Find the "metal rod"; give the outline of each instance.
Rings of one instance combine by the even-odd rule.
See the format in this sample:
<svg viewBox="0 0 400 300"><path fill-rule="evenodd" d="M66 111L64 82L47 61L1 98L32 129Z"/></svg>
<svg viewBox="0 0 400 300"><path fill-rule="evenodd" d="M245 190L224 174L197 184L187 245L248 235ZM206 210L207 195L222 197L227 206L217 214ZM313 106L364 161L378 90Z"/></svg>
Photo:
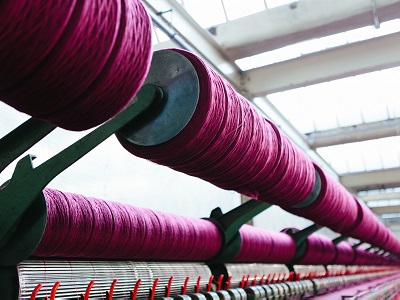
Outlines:
<svg viewBox="0 0 400 300"><path fill-rule="evenodd" d="M292 236L296 243L296 246L298 246L304 243L306 240L308 236L322 228L322 226L316 224L312 224L312 225L301 230L293 234Z"/></svg>
<svg viewBox="0 0 400 300"><path fill-rule="evenodd" d="M39 120L37 119L31 118L0 139L0 173L12 162L29 149L39 141L46 136L57 127L44 121Z"/></svg>
<svg viewBox="0 0 400 300"><path fill-rule="evenodd" d="M18 162L11 180L0 191L0 201L1 205L0 216L0 247L5 245L7 241L12 235L16 225L23 214L40 194L43 188L59 174L81 158L101 143L106 139L145 111L150 107L157 95L162 95L162 91L158 91L158 88L152 85L145 85L138 94L138 99L119 114L109 121L37 167L33 169L32 160L36 157L32 155L27 155Z"/></svg>
<svg viewBox="0 0 400 300"><path fill-rule="evenodd" d="M346 236L340 236L338 237L333 240L332 241L335 246L339 244L340 242L345 241L349 238Z"/></svg>
<svg viewBox="0 0 400 300"><path fill-rule="evenodd" d="M227 240L230 241L239 230L241 226L249 221L254 217L262 212L272 206L271 204L252 199L226 213L216 219L225 231Z"/></svg>

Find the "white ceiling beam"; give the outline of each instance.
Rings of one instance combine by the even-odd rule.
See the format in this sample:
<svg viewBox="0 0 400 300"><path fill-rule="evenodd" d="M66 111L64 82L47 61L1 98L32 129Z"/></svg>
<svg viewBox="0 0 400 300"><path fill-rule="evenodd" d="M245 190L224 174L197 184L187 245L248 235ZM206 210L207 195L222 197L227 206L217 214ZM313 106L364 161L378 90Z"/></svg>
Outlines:
<svg viewBox="0 0 400 300"><path fill-rule="evenodd" d="M255 96L262 96L271 93L278 92L333 80L388 68L400 65L400 33L396 33L388 35L358 42L302 56L294 59L254 69L244 72L243 82L248 93Z"/></svg>
<svg viewBox="0 0 400 300"><path fill-rule="evenodd" d="M246 57L310 39L317 38L338 33L345 31L370 25L374 25L374 22L382 22L400 17L400 0L394 0L311 0L303 0L290 4L270 9L216 26L216 39L232 58L236 59Z"/></svg>
<svg viewBox="0 0 400 300"><path fill-rule="evenodd" d="M398 205L396 206L389 206L375 207L371 207L371 209L375 214L379 215L393 213L400 213L400 206Z"/></svg>
<svg viewBox="0 0 400 300"><path fill-rule="evenodd" d="M393 168L389 169L373 171L354 173L347 174L340 176L340 181L344 186L350 190L354 191L371 190L389 188L396 187L400 187L400 168Z"/></svg>
<svg viewBox="0 0 400 300"><path fill-rule="evenodd" d="M309 133L307 135L310 146L315 149L321 147L357 142L388 137L400 135L400 118L367 123L323 131Z"/></svg>
<svg viewBox="0 0 400 300"><path fill-rule="evenodd" d="M359 198L360 198L366 202L371 201L390 200L396 200L400 199L400 192L394 192L388 193L384 192L386 193L380 193L368 194L363 196L359 196Z"/></svg>
<svg viewBox="0 0 400 300"><path fill-rule="evenodd" d="M151 17L158 27L163 26L168 30L167 34L172 39L176 39L181 40L186 43L190 51L195 53L204 59L214 69L225 76L228 81L237 88L240 88L241 82L241 77L239 68L234 64L232 60L227 57L224 50L214 39L209 32L203 29L186 11L181 5L174 0L144 0L144 4Z"/></svg>

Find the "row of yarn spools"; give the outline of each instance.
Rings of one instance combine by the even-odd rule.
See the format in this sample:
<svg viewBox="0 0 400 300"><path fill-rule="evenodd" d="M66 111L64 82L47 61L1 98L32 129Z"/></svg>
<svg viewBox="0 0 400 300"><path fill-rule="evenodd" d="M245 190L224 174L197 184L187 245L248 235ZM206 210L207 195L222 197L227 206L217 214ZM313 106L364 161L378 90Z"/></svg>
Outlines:
<svg viewBox="0 0 400 300"><path fill-rule="evenodd" d="M18 110L66 129L81 130L95 126L114 116L126 106L141 87L150 68L151 54L151 29L150 20L141 2L137 0L81 1L18 1L6 0L0 4L0 15L5 25L0 30L0 99ZM122 135L118 135L121 144L133 154L210 182L223 189L234 190L258 200L278 205L289 212L305 217L344 235L353 237L395 254L400 254L400 243L390 230L381 223L365 205L358 201L343 187L317 166L286 137L275 124L259 115L249 102L240 95L220 76L193 54L182 50L168 50L178 57L184 57L195 71L199 86L198 104L189 121L177 135L158 145L137 145ZM155 232L160 220L140 219L151 226L138 227L148 234ZM88 246L94 258L100 249L94 246L98 240L87 237L81 246ZM59 222L59 227L81 222L88 226L82 219L77 218L73 209L63 213L73 219L70 223ZM104 244L114 250L120 232L113 232ZM89 210L91 222L106 212L95 206ZM96 230L108 231L108 219L96 224ZM125 220L133 217L129 213L119 215L121 224L136 224ZM309 196L315 190L317 180L321 181L316 197L309 202ZM123 232L135 232L135 225L129 225L131 230L119 229ZM56 248L68 242L62 240L54 244ZM193 231L186 236L198 235L197 228ZM48 223L54 221L49 210ZM77 247L70 255L81 252ZM118 219L113 210L109 216ZM150 72L158 72L154 67ZM85 210L77 210L83 215ZM77 233L71 232L73 238Z"/></svg>
<svg viewBox="0 0 400 300"><path fill-rule="evenodd" d="M223 234L217 225L208 220L193 218L151 210L50 189L44 189L42 201L46 201L47 211L47 223L41 239L31 256L43 258L52 257L139 260L197 261L212 261L220 252L223 247ZM275 232L246 225L240 228L241 243L240 250L232 262L285 263L307 264L374 265L394 265L400 263L395 257L354 246L344 240L336 245L332 240L321 234L312 234L304 241L305 249L300 251L294 238L284 232Z"/></svg>

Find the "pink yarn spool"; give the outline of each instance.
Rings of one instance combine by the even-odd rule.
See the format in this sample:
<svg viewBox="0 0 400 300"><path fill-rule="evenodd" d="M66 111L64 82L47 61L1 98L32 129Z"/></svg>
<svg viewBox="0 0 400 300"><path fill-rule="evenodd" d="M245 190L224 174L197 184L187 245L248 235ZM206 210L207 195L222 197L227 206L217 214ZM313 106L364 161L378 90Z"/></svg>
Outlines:
<svg viewBox="0 0 400 300"><path fill-rule="evenodd" d="M333 264L344 265L351 264L354 259L355 254L351 244L347 241L343 241L336 245L336 255L332 263Z"/></svg>
<svg viewBox="0 0 400 300"><path fill-rule="evenodd" d="M140 0L71 1L61 4L57 1L49 1L33 0L25 7L21 7L25 1L8 1L0 11L1 18L9 11L13 12L14 19L8 19L7 30L0 35L0 61L7 61L6 67L0 71L0 94L2 101L21 111L64 128L74 130L81 130L93 127L105 121L123 109L136 93L142 84L148 71L151 54L151 29L150 20ZM18 38L4 41L13 31L19 33ZM24 46L28 40L41 45L37 48ZM27 8L31 10L20 15L16 13ZM2 51L3 41L7 47L6 51ZM23 19L26 14L30 14L27 20ZM43 37L47 37L42 46ZM6 72L14 68L11 72Z"/></svg>
<svg viewBox="0 0 400 300"><path fill-rule="evenodd" d="M357 203L351 194L341 185L322 170L318 165L314 164L314 166L321 178L321 190L316 200L310 205L304 208L284 208L288 211L295 214L312 220L318 224L329 227L331 229L337 232L342 232L353 226L357 220L358 212Z"/></svg>
<svg viewBox="0 0 400 300"><path fill-rule="evenodd" d="M354 250L355 253L355 257L352 263L354 265L366 265L368 261L368 253L366 250L359 247Z"/></svg>
<svg viewBox="0 0 400 300"><path fill-rule="evenodd" d="M11 0L3 0L0 4L0 14L3 26L0 26L0 63L1 67L0 78L0 91L5 90L17 84L38 66L59 40L66 27L69 22L76 5L77 0L54 1L53 5L48 5L49 1L45 0L40 1L24 0L17 1ZM45 17L53 14L58 17L54 18Z"/></svg>
<svg viewBox="0 0 400 300"><path fill-rule="evenodd" d="M243 225L240 230L240 232L242 243L240 250L238 254L233 261L235 262L272 263L287 263L291 261L295 254L296 250L296 246L292 238L285 234L266 230L247 225Z"/></svg>
<svg viewBox="0 0 400 300"><path fill-rule="evenodd" d="M175 170L206 180L223 189L234 190L256 199L280 205L293 205L302 201L309 195L313 188L315 178L313 165L309 159L280 133L277 127L259 115L246 99L236 93L228 83L206 65L195 55L182 50L167 50L177 52L187 58L194 67L199 78L200 92L197 108L189 122L181 132L167 142L154 146L141 146L133 144L119 136L121 144L129 151L135 155L169 167Z"/></svg>
<svg viewBox="0 0 400 300"><path fill-rule="evenodd" d="M106 259L143 259L199 261L209 260L217 254L221 246L221 238L218 228L212 223L206 220L184 217L121 204L49 189L45 189L43 193L45 197L48 211L45 231L40 242L33 253L33 256L46 257L93 258Z"/></svg>
<svg viewBox="0 0 400 300"><path fill-rule="evenodd" d="M314 233L307 238L306 242L305 252L301 258L297 259L295 263L300 264L330 264L334 259L336 254L336 250L332 240L325 236L320 234Z"/></svg>
<svg viewBox="0 0 400 300"><path fill-rule="evenodd" d="M374 244L373 242L378 231L379 223L375 216L372 212L364 203L357 201L358 211L358 217L356 223L352 227L352 228L347 230L343 232L343 234L359 239L366 242Z"/></svg>

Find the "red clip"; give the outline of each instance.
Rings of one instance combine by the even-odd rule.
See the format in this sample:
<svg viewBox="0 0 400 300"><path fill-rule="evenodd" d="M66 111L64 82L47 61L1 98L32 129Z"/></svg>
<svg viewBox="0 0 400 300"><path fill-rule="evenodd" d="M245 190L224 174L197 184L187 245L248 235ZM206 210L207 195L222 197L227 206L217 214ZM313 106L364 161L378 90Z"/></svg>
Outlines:
<svg viewBox="0 0 400 300"><path fill-rule="evenodd" d="M292 270L289 274L288 281L294 281L294 273Z"/></svg>
<svg viewBox="0 0 400 300"><path fill-rule="evenodd" d="M300 272L296 274L296 281L300 281L301 279L301 273Z"/></svg>
<svg viewBox="0 0 400 300"><path fill-rule="evenodd" d="M89 298L90 292L92 288L95 283L93 280L91 281L90 282L87 287L84 296L82 293L81 295L81 299L86 300L90 299Z"/></svg>
<svg viewBox="0 0 400 300"><path fill-rule="evenodd" d="M211 275L209 279L209 282L208 282L206 291L209 292L211 291L212 284L213 278L214 280L214 275Z"/></svg>
<svg viewBox="0 0 400 300"><path fill-rule="evenodd" d="M272 284L276 283L275 278L276 273L273 273L273 275L271 277L270 283Z"/></svg>
<svg viewBox="0 0 400 300"><path fill-rule="evenodd" d="M245 286L245 288L248 288L249 286L249 281L250 275L249 273L246 277Z"/></svg>
<svg viewBox="0 0 400 300"><path fill-rule="evenodd" d="M149 298L150 300L154 300L155 296L156 289L159 281L159 278L156 278L153 284L152 288L150 288L150 294Z"/></svg>
<svg viewBox="0 0 400 300"><path fill-rule="evenodd" d="M257 273L254 277L254 278L251 285L254 286L257 284L257 279L258 275Z"/></svg>
<svg viewBox="0 0 400 300"><path fill-rule="evenodd" d="M186 277L185 281L183 286L181 286L181 295L186 295L188 282L189 282L190 277Z"/></svg>
<svg viewBox="0 0 400 300"><path fill-rule="evenodd" d="M61 283L58 280L53 286L52 290L51 291L50 300L55 300L57 290Z"/></svg>
<svg viewBox="0 0 400 300"><path fill-rule="evenodd" d="M172 283L174 277L172 275L169 279L167 286L165 288L165 297L170 297L170 295Z"/></svg>
<svg viewBox="0 0 400 300"><path fill-rule="evenodd" d="M130 300L136 300L137 298L137 296L139 288L140 285L142 280L140 279L138 279L135 285L134 290L130 292Z"/></svg>
<svg viewBox="0 0 400 300"><path fill-rule="evenodd" d="M112 300L115 286L117 284L118 280L116 279L114 279L110 287L110 290L108 291L106 291L106 299L108 300Z"/></svg>
<svg viewBox="0 0 400 300"><path fill-rule="evenodd" d="M222 286L222 283L224 276L225 275L221 274L220 275L217 282L217 291L221 290Z"/></svg>
<svg viewBox="0 0 400 300"><path fill-rule="evenodd" d="M196 283L194 291L195 293L199 293L200 292L200 288L201 278L203 277L199 276Z"/></svg>
<svg viewBox="0 0 400 300"><path fill-rule="evenodd" d="M245 288L245 281L246 275L243 275L241 281L239 285L240 288Z"/></svg>
<svg viewBox="0 0 400 300"><path fill-rule="evenodd" d="M231 289L230 288L232 278L232 276L229 276L228 279L225 284L225 290Z"/></svg>
<svg viewBox="0 0 400 300"><path fill-rule="evenodd" d="M35 300L37 295L42 287L43 287L42 284L38 284L34 289L31 294L30 299L31 300Z"/></svg>
<svg viewBox="0 0 400 300"><path fill-rule="evenodd" d="M260 286L264 284L264 281L266 276L267 275L263 274L260 279L259 284Z"/></svg>
<svg viewBox="0 0 400 300"><path fill-rule="evenodd" d="M268 274L268 275L265 280L265 284L270 284L270 280L271 274Z"/></svg>

